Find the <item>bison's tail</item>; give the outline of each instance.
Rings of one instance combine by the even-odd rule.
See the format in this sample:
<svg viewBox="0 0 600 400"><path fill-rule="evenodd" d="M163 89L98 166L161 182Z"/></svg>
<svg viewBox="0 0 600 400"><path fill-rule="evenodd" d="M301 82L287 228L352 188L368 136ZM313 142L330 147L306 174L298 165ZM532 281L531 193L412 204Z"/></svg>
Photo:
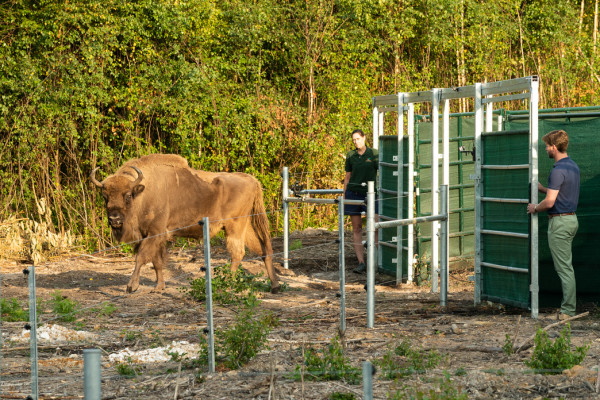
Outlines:
<svg viewBox="0 0 600 400"><path fill-rule="evenodd" d="M256 192L254 198L252 213L252 224L257 235L264 249L266 248L272 255L271 244L271 239L269 227L269 221L267 217L263 199L262 185L256 179Z"/></svg>

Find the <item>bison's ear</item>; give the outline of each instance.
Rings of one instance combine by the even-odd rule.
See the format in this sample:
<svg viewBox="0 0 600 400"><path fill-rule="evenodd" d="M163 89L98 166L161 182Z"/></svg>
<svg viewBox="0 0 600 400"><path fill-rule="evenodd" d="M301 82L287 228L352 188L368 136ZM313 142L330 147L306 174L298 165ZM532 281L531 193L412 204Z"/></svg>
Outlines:
<svg viewBox="0 0 600 400"><path fill-rule="evenodd" d="M132 192L132 196L135 198L138 195L144 191L145 187L144 185L137 185L133 188Z"/></svg>

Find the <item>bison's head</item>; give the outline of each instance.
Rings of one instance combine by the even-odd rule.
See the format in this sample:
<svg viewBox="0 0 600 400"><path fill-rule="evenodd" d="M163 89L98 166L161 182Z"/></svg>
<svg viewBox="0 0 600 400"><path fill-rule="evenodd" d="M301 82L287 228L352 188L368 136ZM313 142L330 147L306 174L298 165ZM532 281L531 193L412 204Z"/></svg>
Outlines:
<svg viewBox="0 0 600 400"><path fill-rule="evenodd" d="M91 181L98 187L102 189L102 195L105 201L109 222L113 235L116 240L121 241L125 233L125 228L127 220L131 217L134 201L137 196L144 191L145 186L140 184L144 177L142 172L136 166L130 166L137 173L137 178L135 175L133 181L124 174L119 174L111 176L100 182L95 178L96 171L100 168L95 168L92 172L90 176Z"/></svg>

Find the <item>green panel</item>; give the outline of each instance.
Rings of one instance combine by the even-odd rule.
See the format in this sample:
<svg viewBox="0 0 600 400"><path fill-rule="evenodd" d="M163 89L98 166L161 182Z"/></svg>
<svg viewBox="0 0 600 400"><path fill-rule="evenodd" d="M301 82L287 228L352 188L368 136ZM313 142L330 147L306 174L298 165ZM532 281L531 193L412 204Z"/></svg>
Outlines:
<svg viewBox="0 0 600 400"><path fill-rule="evenodd" d="M482 244L485 254L483 261L489 263L518 268L529 269L529 239L525 238L520 238L505 236L484 234L482 237Z"/></svg>
<svg viewBox="0 0 600 400"><path fill-rule="evenodd" d="M522 273L517 273L485 267L482 267L482 300L489 300L522 307L524 308L528 307L530 301L529 286L529 279L528 274Z"/></svg>
<svg viewBox="0 0 600 400"><path fill-rule="evenodd" d="M386 260L388 262L384 262L379 270L382 272L389 274L396 277L396 263L393 263L392 260L397 258L397 249L386 246L380 246L380 251L382 255L382 260ZM408 260L408 256L406 250L403 250L402 255L402 259L404 260L402 268L402 275L401 279L406 280L408 276L408 266L406 260Z"/></svg>
<svg viewBox="0 0 600 400"><path fill-rule="evenodd" d="M489 197L515 199L529 199L529 169L523 169L509 170L486 169L482 170L483 197ZM523 204L521 209L527 209Z"/></svg>
<svg viewBox="0 0 600 400"><path fill-rule="evenodd" d="M529 133L512 134L511 131L504 131L504 134L482 135L483 157L483 165L506 165L529 164Z"/></svg>
<svg viewBox="0 0 600 400"><path fill-rule="evenodd" d="M596 152L600 145L600 118L578 118L574 115L570 118L540 119L538 148L539 162L539 180L545 186L554 161L546 156L544 143L541 139L543 135L553 130L562 129L568 133L570 138L568 154L580 167L580 196L577 212L579 228L573 243L573 263L576 276L578 301L580 304L583 300L600 302L600 279L597 247L600 242L600 214L598 210L598 198L600 198L600 163ZM547 219L544 213L540 213L538 218L539 224L539 247L538 251L539 263L540 306L558 306L562 297L560 283L555 271L547 242ZM511 129L521 129L529 124L527 120L513 121L508 120L506 125ZM543 194L539 194L539 200L543 200Z"/></svg>
<svg viewBox="0 0 600 400"><path fill-rule="evenodd" d="M483 212L484 218L483 225L483 229L528 234L529 230L529 219L524 213L525 204L508 203L484 202L483 205Z"/></svg>

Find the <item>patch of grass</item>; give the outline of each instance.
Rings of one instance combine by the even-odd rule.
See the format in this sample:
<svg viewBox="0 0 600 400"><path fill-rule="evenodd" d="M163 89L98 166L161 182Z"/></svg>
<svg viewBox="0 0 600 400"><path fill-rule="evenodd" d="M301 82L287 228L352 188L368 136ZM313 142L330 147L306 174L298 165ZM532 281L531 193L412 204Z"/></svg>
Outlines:
<svg viewBox="0 0 600 400"><path fill-rule="evenodd" d="M133 342L134 341L142 337L141 333L134 331L128 331L124 329L120 332L123 337L125 341Z"/></svg>
<svg viewBox="0 0 600 400"><path fill-rule="evenodd" d="M352 393L347 393L335 392L331 394L329 398L331 400L355 400L356 398L356 396Z"/></svg>
<svg viewBox="0 0 600 400"><path fill-rule="evenodd" d="M302 379L316 381L341 380L349 384L356 384L360 383L362 373L361 369L351 366L348 359L344 356L342 347L338 336L336 335L326 349L319 351L311 347L305 351L303 365L297 366L292 378L298 381Z"/></svg>
<svg viewBox="0 0 600 400"><path fill-rule="evenodd" d="M580 364L586 356L590 344L572 349L571 340L571 329L568 322L563 329L560 335L554 342L550 340L546 331L539 328L534 339L534 349L532 355L531 360L525 362L525 364L536 372L546 374L557 374L576 365Z"/></svg>
<svg viewBox="0 0 600 400"><path fill-rule="evenodd" d="M444 372L444 376L439 383L438 389L431 389L423 391L405 386L400 390L388 396L389 400L467 400L468 398L467 394L462 392L459 388L456 388L450 378L450 375L446 372Z"/></svg>
<svg viewBox="0 0 600 400"><path fill-rule="evenodd" d="M295 240L293 240L289 245L289 250L291 251L298 250L303 248L303 244L301 240L297 239Z"/></svg>
<svg viewBox="0 0 600 400"><path fill-rule="evenodd" d="M132 361L131 357L128 357L128 359L126 362L118 363L115 367L116 370L119 375L130 377L137 376L141 371L141 367L134 364Z"/></svg>
<svg viewBox="0 0 600 400"><path fill-rule="evenodd" d="M462 367L459 367L455 372L455 376L463 376L467 375L467 371Z"/></svg>
<svg viewBox="0 0 600 400"><path fill-rule="evenodd" d="M424 351L418 348L414 349L408 339L404 339L393 348L389 348L382 358L374 361L374 364L380 369L382 374L388 379L394 379L416 373L423 373L438 366L444 359L443 355L434 350Z"/></svg>
<svg viewBox="0 0 600 400"><path fill-rule="evenodd" d="M260 292L268 292L271 288L270 280L262 278L262 274L254 275L248 273L241 268L233 272L228 264L214 267L212 273L212 285L213 299L216 303L223 304L240 304L245 301L248 297L256 294ZM178 288L181 292L198 301L206 301L206 280L204 276L196 279L190 280L190 286Z"/></svg>
<svg viewBox="0 0 600 400"><path fill-rule="evenodd" d="M1 299L0 302L1 315L2 321L8 322L29 321L29 311L25 310L16 298L8 299Z"/></svg>
<svg viewBox="0 0 600 400"><path fill-rule="evenodd" d="M513 341L510 337L509 334L506 334L505 341L502 347L503 352L507 355L509 356L513 354L514 350L514 345Z"/></svg>
<svg viewBox="0 0 600 400"><path fill-rule="evenodd" d="M98 315L96 316L98 317L110 317L113 313L117 311L117 310L116 306L108 302L103 302L102 306L99 308L91 308L90 311Z"/></svg>
<svg viewBox="0 0 600 400"><path fill-rule="evenodd" d="M62 294L60 291L55 291L52 296L48 303L53 313L57 315L58 320L65 322L71 322L75 321L76 317L79 312L80 306L78 302L71 300L64 296Z"/></svg>

